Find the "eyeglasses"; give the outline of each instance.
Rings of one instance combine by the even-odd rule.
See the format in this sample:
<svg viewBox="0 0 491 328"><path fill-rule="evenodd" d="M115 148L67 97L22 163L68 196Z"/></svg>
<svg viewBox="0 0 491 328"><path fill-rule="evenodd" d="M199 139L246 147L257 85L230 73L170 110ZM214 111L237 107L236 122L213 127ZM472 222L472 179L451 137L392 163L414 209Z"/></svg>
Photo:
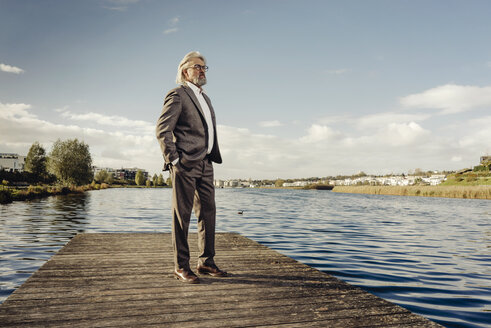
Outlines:
<svg viewBox="0 0 491 328"><path fill-rule="evenodd" d="M198 64L196 64L188 68L193 68L197 70L200 70L204 72L207 72L209 68L208 66L202 66Z"/></svg>

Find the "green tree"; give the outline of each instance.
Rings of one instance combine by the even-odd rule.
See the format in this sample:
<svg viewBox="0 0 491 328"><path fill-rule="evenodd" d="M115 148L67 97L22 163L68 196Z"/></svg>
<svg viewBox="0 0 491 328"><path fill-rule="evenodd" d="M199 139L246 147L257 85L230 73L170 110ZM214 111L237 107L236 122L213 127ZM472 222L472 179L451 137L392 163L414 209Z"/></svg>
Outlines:
<svg viewBox="0 0 491 328"><path fill-rule="evenodd" d="M158 184L158 177L155 173L152 178L152 182L154 187L156 187Z"/></svg>
<svg viewBox="0 0 491 328"><path fill-rule="evenodd" d="M172 180L170 176L169 176L166 181L166 183L168 186L172 186Z"/></svg>
<svg viewBox="0 0 491 328"><path fill-rule="evenodd" d="M159 174L158 178L157 183L159 186L163 186L165 184L164 179L162 174Z"/></svg>
<svg viewBox="0 0 491 328"><path fill-rule="evenodd" d="M147 179L145 183L146 185L146 187L151 187L152 185L152 183L150 179Z"/></svg>
<svg viewBox="0 0 491 328"><path fill-rule="evenodd" d="M275 187L282 187L285 181L282 179L277 179L275 182Z"/></svg>
<svg viewBox="0 0 491 328"><path fill-rule="evenodd" d="M96 182L101 183L105 182L103 183L112 184L114 181L114 177L112 173L105 171L107 170L102 170L96 173L94 178Z"/></svg>
<svg viewBox="0 0 491 328"><path fill-rule="evenodd" d="M135 183L140 186L141 184L142 186L145 182L145 178L143 172L140 170L138 170L135 176Z"/></svg>
<svg viewBox="0 0 491 328"><path fill-rule="evenodd" d="M35 175L37 179L44 179L47 175L47 161L46 152L44 148L36 141L30 148L26 158L25 167L25 171L29 172Z"/></svg>
<svg viewBox="0 0 491 328"><path fill-rule="evenodd" d="M68 184L80 185L89 183L93 179L92 160L88 145L75 139L71 139L64 141L58 139L54 144L48 158L48 167L50 172L54 174L61 183Z"/></svg>
<svg viewBox="0 0 491 328"><path fill-rule="evenodd" d="M94 178L96 182L100 183L105 182L108 176L108 172L105 170L101 170L96 173Z"/></svg>
<svg viewBox="0 0 491 328"><path fill-rule="evenodd" d="M114 180L114 177L112 173L108 172L107 176L104 181L105 183L109 184L113 184Z"/></svg>

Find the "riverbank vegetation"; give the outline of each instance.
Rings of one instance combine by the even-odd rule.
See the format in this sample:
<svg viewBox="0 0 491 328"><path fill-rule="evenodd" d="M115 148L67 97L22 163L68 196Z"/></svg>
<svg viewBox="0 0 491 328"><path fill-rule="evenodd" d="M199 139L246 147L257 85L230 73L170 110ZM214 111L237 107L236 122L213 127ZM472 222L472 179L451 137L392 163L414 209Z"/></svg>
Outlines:
<svg viewBox="0 0 491 328"><path fill-rule="evenodd" d="M38 185L16 186L8 186L6 181L4 180L4 184L0 185L0 204L7 204L16 201L22 201L51 196L72 194L77 193L81 193L93 190L99 190L111 188L166 188L169 186L165 184L161 185L150 183L148 178L145 184L141 185L127 181L114 180L113 184L103 183L98 183L94 180L89 184L80 186L72 185L68 186L58 185Z"/></svg>
<svg viewBox="0 0 491 328"><path fill-rule="evenodd" d="M27 200L56 195L64 195L72 193L80 193L91 190L105 189L111 187L135 187L139 188L156 187L167 187L162 174L147 178L140 169L137 173L135 179L118 179L111 173L100 171L94 176L91 156L88 145L75 139L63 141L59 139L53 144L51 152L47 155L45 150L37 141L32 145L26 158L24 171L12 171L0 170L0 205L20 200Z"/></svg>
<svg viewBox="0 0 491 328"><path fill-rule="evenodd" d="M491 174L488 169L488 171L474 171L476 170L471 171L458 173L455 173L447 175L446 180L440 185L445 186L491 186Z"/></svg>
<svg viewBox="0 0 491 328"><path fill-rule="evenodd" d="M335 186L332 192L349 193L359 193L383 195L417 196L432 197L462 198L475 199L491 199L491 186L457 186L459 185L447 186L440 185L434 186L429 186L414 186Z"/></svg>
<svg viewBox="0 0 491 328"><path fill-rule="evenodd" d="M7 204L16 201L30 200L49 196L73 194L74 193L82 193L91 190L105 189L109 187L107 184L97 184L90 184L81 186L41 185L30 185L26 187L18 187L0 186L0 204Z"/></svg>
<svg viewBox="0 0 491 328"><path fill-rule="evenodd" d="M418 196L433 197L463 198L476 199L491 199L491 174L489 170L489 166L482 166L477 166L472 170L468 169L459 171L454 173L448 174L445 181L438 185L433 186L425 185L399 186L336 186L333 190L334 192L357 193L388 195Z"/></svg>
<svg viewBox="0 0 491 328"><path fill-rule="evenodd" d="M447 175L445 181L438 185L432 186L428 185L394 186L372 186L368 185L348 186L335 186L333 192L356 193L360 193L384 195L419 196L432 197L465 198L472 199L491 199L491 174L488 166L475 166L473 170L469 169L463 170L453 173Z"/></svg>

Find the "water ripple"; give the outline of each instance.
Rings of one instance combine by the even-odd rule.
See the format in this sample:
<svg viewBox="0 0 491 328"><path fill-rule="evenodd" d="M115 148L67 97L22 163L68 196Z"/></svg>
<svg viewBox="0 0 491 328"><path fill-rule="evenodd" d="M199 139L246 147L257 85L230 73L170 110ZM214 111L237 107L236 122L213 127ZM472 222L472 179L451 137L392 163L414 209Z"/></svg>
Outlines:
<svg viewBox="0 0 491 328"><path fill-rule="evenodd" d="M323 191L248 189L220 189L216 191L218 230L228 232L238 232L311 266L363 288L368 291L449 327L491 327L491 205L489 201L411 197L340 194ZM110 189L90 192L83 195L61 196L0 206L0 303L78 232L170 232L170 189ZM192 217L191 232L196 232L196 218Z"/></svg>

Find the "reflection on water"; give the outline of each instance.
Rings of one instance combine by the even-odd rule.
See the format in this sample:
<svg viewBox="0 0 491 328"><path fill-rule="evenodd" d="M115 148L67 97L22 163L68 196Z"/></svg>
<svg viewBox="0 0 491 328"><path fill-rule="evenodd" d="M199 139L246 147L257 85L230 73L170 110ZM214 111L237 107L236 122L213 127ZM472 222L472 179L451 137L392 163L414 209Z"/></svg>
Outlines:
<svg viewBox="0 0 491 328"><path fill-rule="evenodd" d="M0 206L0 275L1 279L0 288L0 299L4 300L10 293L24 281L72 237L78 233L83 232L86 224L85 213L88 194L80 194L80 195L53 197L25 202L18 202Z"/></svg>
<svg viewBox="0 0 491 328"><path fill-rule="evenodd" d="M356 285L449 327L486 327L491 320L491 222L491 205L489 201L456 199L340 194L324 191L235 189L221 189L216 192L219 231L240 233L296 259ZM170 232L170 205L171 189L111 189L78 195L61 196L0 206L0 301L2 301L71 238L79 232ZM195 222L190 231L197 231Z"/></svg>

